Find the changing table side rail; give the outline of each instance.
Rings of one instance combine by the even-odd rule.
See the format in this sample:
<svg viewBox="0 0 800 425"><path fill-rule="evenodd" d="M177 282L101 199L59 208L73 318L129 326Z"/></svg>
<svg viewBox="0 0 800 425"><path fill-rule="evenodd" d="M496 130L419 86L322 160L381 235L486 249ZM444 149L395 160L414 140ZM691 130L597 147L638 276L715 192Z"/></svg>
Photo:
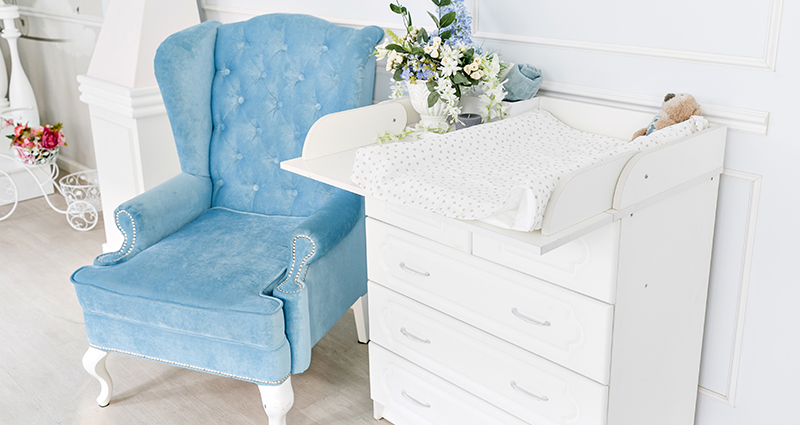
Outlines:
<svg viewBox="0 0 800 425"><path fill-rule="evenodd" d="M343 111L323 116L314 123L308 133L304 145L302 155L303 160L315 159L348 150L372 144L377 141L377 137L386 133L395 134L401 133L408 123L419 121L419 115L412 109L409 98L402 98L359 108Z"/></svg>
<svg viewBox="0 0 800 425"><path fill-rule="evenodd" d="M673 191L677 188L710 174L718 174L722 171L727 130L727 126L712 126L710 128L689 136L637 154L628 161L619 178L613 198L613 208L618 211L629 210L639 204Z"/></svg>

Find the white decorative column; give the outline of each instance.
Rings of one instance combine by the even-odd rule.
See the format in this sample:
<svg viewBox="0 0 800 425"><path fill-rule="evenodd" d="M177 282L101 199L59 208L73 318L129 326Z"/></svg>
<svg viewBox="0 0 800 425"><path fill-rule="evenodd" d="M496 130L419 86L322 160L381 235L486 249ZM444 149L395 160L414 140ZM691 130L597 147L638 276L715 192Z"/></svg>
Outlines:
<svg viewBox="0 0 800 425"><path fill-rule="evenodd" d="M37 103L32 86L22 67L17 43L21 34L16 26L15 19L20 18L18 6L4 5L0 7L0 18L3 22L3 30L0 35L8 42L11 65L10 81L6 80L6 69L5 62L0 57L0 115L7 118L13 118L16 122L27 123L32 127L40 125L40 120ZM0 158L0 169L9 175L14 181L17 191L17 197L20 201L41 196L43 191L48 194L52 194L54 190L52 182L48 182L41 188L38 183L25 169L23 165L12 161L6 158ZM5 136L13 131L11 128L5 129L0 122L0 153L14 156L14 152L9 148L10 142ZM32 170L39 181L47 181L49 173L43 168ZM7 197L0 199L0 206L7 202Z"/></svg>
<svg viewBox="0 0 800 425"><path fill-rule="evenodd" d="M122 236L116 228L113 212L118 205L167 180L181 172L171 129L154 74L153 62L156 49L167 36L200 22L196 0L110 0L87 75L78 77L81 100L89 105L95 153L102 201L106 238L103 248L106 252L117 250L122 242Z"/></svg>

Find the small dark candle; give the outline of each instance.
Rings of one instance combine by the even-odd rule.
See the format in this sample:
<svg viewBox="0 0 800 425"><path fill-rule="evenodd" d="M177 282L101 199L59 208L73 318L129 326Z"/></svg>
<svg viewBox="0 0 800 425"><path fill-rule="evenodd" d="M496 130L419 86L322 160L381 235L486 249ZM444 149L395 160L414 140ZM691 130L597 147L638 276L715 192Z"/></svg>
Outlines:
<svg viewBox="0 0 800 425"><path fill-rule="evenodd" d="M457 130L479 124L481 123L482 119L480 115L476 113L463 113L458 115L458 119L455 123L455 129Z"/></svg>

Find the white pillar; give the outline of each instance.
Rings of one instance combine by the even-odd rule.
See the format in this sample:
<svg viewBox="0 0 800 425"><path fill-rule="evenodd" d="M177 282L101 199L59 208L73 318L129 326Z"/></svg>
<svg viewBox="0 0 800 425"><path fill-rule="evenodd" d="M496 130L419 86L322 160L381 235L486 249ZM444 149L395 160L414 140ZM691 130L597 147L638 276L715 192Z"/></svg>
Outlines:
<svg viewBox="0 0 800 425"><path fill-rule="evenodd" d="M6 78L6 68L4 60L0 57L0 114L7 118L12 118L18 122L27 123L32 127L40 125L40 120L37 103L31 84L22 67L17 42L21 34L16 26L15 19L20 18L18 6L4 5L0 7L0 18L3 22L4 29L0 35L8 42L11 64L10 82ZM3 158L0 162L0 168L13 179L17 189L17 196L20 201L41 196L43 191L48 194L54 193L52 182L48 182L42 188L38 183L25 169L23 165ZM0 153L10 155L16 155L9 147L9 143L5 135L11 134L12 129L5 129L0 122ZM43 182L48 180L49 174L45 168L33 170L38 180Z"/></svg>
<svg viewBox="0 0 800 425"><path fill-rule="evenodd" d="M153 64L156 49L167 36L200 22L196 0L110 0L94 52L86 75L78 77L81 100L89 105L107 243L102 246L106 252L118 249L122 242L122 237L116 227L112 211L121 203L167 180L180 172L179 163L172 133L154 73Z"/></svg>

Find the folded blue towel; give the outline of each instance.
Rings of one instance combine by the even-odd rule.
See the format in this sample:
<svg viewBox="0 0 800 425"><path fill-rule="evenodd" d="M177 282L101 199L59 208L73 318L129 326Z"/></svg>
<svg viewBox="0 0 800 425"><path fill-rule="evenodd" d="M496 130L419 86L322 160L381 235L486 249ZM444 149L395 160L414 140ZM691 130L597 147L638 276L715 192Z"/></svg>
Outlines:
<svg viewBox="0 0 800 425"><path fill-rule="evenodd" d="M538 91L543 79L542 75L540 70L528 64L516 64L511 66L505 77L507 81L504 86L507 94L503 100L512 102L530 99L534 97Z"/></svg>

